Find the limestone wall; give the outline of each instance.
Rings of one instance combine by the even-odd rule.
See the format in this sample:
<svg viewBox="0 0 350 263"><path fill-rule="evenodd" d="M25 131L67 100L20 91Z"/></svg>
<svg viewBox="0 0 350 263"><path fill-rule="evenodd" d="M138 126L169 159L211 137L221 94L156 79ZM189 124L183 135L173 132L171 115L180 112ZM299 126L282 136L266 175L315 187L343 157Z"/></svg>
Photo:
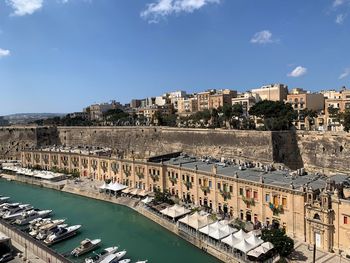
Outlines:
<svg viewBox="0 0 350 263"><path fill-rule="evenodd" d="M296 135L297 148L299 149L303 164L307 170L312 170L327 173L325 174L341 172L350 173L350 134L343 132L339 132L335 133L331 132L316 132L298 131Z"/></svg>
<svg viewBox="0 0 350 263"><path fill-rule="evenodd" d="M20 151L23 149L46 145L57 144L57 128L42 127L38 128L33 126L32 127L28 126L13 126L9 127L0 127L0 159L20 159Z"/></svg>
<svg viewBox="0 0 350 263"><path fill-rule="evenodd" d="M158 127L152 128L123 128L93 127L89 128L83 127L58 127L60 142L66 145L82 145L86 144L112 147L127 154L133 153L141 158L156 155L178 151L181 151L198 156L205 155L209 155L217 157L237 158L253 160L257 160L268 163L273 162L273 153L271 132L243 131L206 130L200 129L185 129L163 128Z"/></svg>
<svg viewBox="0 0 350 263"><path fill-rule="evenodd" d="M19 159L21 149L54 144L64 144L69 146L80 145L89 145L113 147L120 153L127 155L133 154L140 158L178 151L183 151L198 156L207 155L245 160L258 161L264 163L282 163L293 169L304 167L309 170L328 173L333 172L350 172L350 135L346 133L316 132L308 132L304 131L288 132L234 131L194 129L182 129L159 127L42 127L14 127L0 127L0 159Z"/></svg>

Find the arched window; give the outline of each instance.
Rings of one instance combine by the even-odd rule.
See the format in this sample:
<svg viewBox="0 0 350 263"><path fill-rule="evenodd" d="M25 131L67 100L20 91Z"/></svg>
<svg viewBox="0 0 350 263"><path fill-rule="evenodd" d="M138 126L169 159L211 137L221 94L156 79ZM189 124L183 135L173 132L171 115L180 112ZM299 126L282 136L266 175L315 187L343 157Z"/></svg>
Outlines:
<svg viewBox="0 0 350 263"><path fill-rule="evenodd" d="M318 213L316 213L313 218L313 219L320 220L321 220L321 219Z"/></svg>

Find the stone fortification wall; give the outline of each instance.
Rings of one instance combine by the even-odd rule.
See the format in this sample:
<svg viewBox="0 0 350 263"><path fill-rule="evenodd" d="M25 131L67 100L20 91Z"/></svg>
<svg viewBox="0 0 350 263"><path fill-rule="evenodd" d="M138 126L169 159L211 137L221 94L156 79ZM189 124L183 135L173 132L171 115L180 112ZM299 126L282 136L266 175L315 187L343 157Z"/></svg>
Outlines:
<svg viewBox="0 0 350 263"><path fill-rule="evenodd" d="M322 172L327 174L340 172L343 173L350 173L350 134L343 132L317 132L297 131L296 136L297 148L299 149L303 164L307 170Z"/></svg>
<svg viewBox="0 0 350 263"><path fill-rule="evenodd" d="M350 173L350 135L346 133L316 132L299 131L293 132L230 131L222 130L182 129L159 127L36 127L0 127L0 159L14 159L19 158L21 149L54 144L72 146L91 145L113 147L120 153L128 155L133 154L140 158L178 151L183 151L198 156L207 155L245 160L258 161L264 163L282 163L293 169L304 167L308 170L328 173L333 172Z"/></svg>
<svg viewBox="0 0 350 263"><path fill-rule="evenodd" d="M209 155L216 157L223 157L265 162L269 163L273 162L273 149L271 132L245 131L235 131L192 129L181 129L158 127L131 128L101 127L58 127L60 142L68 146L81 145L95 145L112 147L128 155L133 154L140 158L144 158L153 155L158 155L171 152L182 151L196 156Z"/></svg>
<svg viewBox="0 0 350 263"><path fill-rule="evenodd" d="M0 127L0 159L19 159L21 150L26 148L30 148L38 146L57 144L58 143L57 138L57 128L41 127L40 128L33 126L12 126L10 127Z"/></svg>

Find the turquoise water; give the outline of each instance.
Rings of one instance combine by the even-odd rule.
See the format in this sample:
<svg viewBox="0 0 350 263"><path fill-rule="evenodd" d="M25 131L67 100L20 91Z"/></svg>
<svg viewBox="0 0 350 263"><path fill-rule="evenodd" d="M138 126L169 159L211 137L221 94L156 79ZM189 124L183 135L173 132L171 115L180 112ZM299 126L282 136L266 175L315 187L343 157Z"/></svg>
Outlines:
<svg viewBox="0 0 350 263"><path fill-rule="evenodd" d="M10 196L12 201L25 203L29 203L40 209L52 209L54 212L53 218L67 218L66 222L70 225L81 224L82 227L78 235L55 245L52 248L61 253L66 253L78 245L80 241L86 238L94 239L101 238L102 240L101 248L117 245L121 249L127 250L127 254L125 258L129 258L134 261L144 259L148 259L150 263L216 263L220 262L215 258L208 255L177 236L169 232L158 225L129 208L105 202L35 186L14 182L10 182L0 179L0 195ZM73 260L76 262L82 262L85 256Z"/></svg>

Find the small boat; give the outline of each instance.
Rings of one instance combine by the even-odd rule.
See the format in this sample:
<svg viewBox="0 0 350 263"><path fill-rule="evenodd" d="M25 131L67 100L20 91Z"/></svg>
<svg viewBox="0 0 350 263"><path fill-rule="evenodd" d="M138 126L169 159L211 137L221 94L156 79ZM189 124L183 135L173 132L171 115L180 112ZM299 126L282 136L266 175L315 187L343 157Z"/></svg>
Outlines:
<svg viewBox="0 0 350 263"><path fill-rule="evenodd" d="M25 225L27 224L34 219L39 218L44 218L49 215L51 214L52 210L46 210L38 211L33 210L25 212L24 211L20 217L16 219L15 223L18 225Z"/></svg>
<svg viewBox="0 0 350 263"><path fill-rule="evenodd" d="M43 240L47 238L47 236L57 233L61 228L65 228L69 225L65 224L59 224L61 225L54 226L50 229L46 229L44 230L40 229L37 236L35 238L38 240Z"/></svg>
<svg viewBox="0 0 350 263"><path fill-rule="evenodd" d="M76 256L77 257L89 252L93 250L101 243L101 239L96 239L92 240L88 239L83 239L85 240L81 241L80 245L74 249L71 253L72 256Z"/></svg>
<svg viewBox="0 0 350 263"><path fill-rule="evenodd" d="M3 219L6 220L14 220L20 217L21 217L22 213L24 212L33 210L33 207L29 205L19 205L18 207L11 209L7 210L2 216Z"/></svg>
<svg viewBox="0 0 350 263"><path fill-rule="evenodd" d="M59 230L54 234L48 236L44 241L47 245L51 245L57 243L73 236L77 234L77 232L81 227L81 225L73 225L75 226L71 226L63 228L59 228Z"/></svg>
<svg viewBox="0 0 350 263"><path fill-rule="evenodd" d="M109 247L103 250L101 253L89 258L87 258L85 259L85 263L99 263L103 260L108 256L116 252L118 248L118 247L114 246L116 247Z"/></svg>
<svg viewBox="0 0 350 263"><path fill-rule="evenodd" d="M110 255L105 258L104 260L100 261L100 263L111 263L116 260L118 260L125 256L126 252L127 253L124 249L124 251L117 252Z"/></svg>
<svg viewBox="0 0 350 263"><path fill-rule="evenodd" d="M124 260L114 261L111 263L130 263L131 261L131 259L122 259Z"/></svg>
<svg viewBox="0 0 350 263"><path fill-rule="evenodd" d="M143 261L138 261L134 263L147 263L148 261L149 260L145 260Z"/></svg>
<svg viewBox="0 0 350 263"><path fill-rule="evenodd" d="M0 198L0 204L5 202L10 199L10 197L6 197L2 196Z"/></svg>

